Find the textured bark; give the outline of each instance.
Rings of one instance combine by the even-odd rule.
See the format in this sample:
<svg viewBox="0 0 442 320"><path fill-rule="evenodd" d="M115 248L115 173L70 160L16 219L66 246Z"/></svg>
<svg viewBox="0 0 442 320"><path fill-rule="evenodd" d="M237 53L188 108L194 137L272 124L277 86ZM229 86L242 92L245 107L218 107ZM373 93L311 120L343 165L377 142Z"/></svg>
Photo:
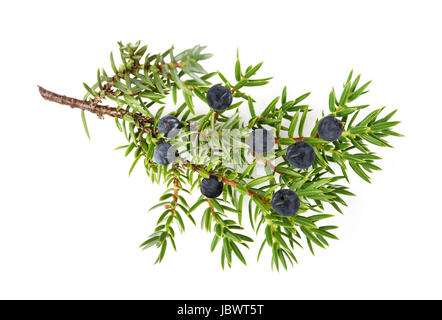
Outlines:
<svg viewBox="0 0 442 320"><path fill-rule="evenodd" d="M93 113L97 115L101 118L105 115L122 119L126 115L131 117L138 122L140 129L147 132L152 132L152 124L154 123L154 119L151 118L138 113L133 113L122 109L118 109L104 105L101 105L95 102L85 101L70 97L69 97L52 92L42 87L38 86L41 96L45 99L49 101L55 102L59 104L70 106L72 108L76 108L87 111Z"/></svg>

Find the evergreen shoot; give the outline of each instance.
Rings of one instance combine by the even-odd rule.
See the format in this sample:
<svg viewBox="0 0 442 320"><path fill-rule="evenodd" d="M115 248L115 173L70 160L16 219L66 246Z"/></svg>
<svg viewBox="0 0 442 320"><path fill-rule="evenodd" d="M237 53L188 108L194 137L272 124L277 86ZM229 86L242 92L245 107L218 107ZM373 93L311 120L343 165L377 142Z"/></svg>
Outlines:
<svg viewBox="0 0 442 320"><path fill-rule="evenodd" d="M238 54L234 68L235 79L229 79L219 71L207 72L200 63L213 55L204 52L205 47L199 45L176 54L173 47L161 53L153 54L138 42L125 45L119 41L118 61L110 54L111 72L98 68L95 84L83 84L86 92L82 100L60 95L39 87L41 95L47 100L80 109L85 131L89 135L84 112L95 113L99 118L113 117L117 128L125 137L128 143L117 148L123 150L126 157L133 157L129 175L137 164L143 166L152 183L164 185L166 190L151 210L159 214L153 231L141 245L142 250L152 247L159 248L156 263L162 261L169 247L176 250L177 231L184 232L190 222L213 234L210 251L218 250L222 267L230 267L235 259L246 264L243 253L258 237L259 241L258 260L265 247L271 251L271 268L287 268L297 262L296 251L305 246L314 254L317 247L324 248L329 246L329 241L338 239L333 232L337 227L327 223L332 211L342 214L346 197L355 195L349 190L349 170L369 183L374 171L381 170L377 163L380 158L372 149L376 147L390 147L389 137L402 135L393 130L399 122L392 119L397 110L384 114L385 107L377 108L358 103L358 98L367 93L370 82L361 82L361 76L350 72L341 90L332 89L328 97L328 109L320 119L309 119L310 106L306 102L310 92L291 99L285 86L280 95L258 103L267 105L262 111L254 107L258 104L248 91L250 87L266 86L272 78L257 75L263 63L243 67ZM195 103L204 104L208 110L202 114L195 114ZM200 195L196 203L189 203L185 196L196 193ZM315 123L310 133L304 128L307 121ZM246 220L250 226L249 232L243 228ZM240 116L248 112L247 120Z"/></svg>

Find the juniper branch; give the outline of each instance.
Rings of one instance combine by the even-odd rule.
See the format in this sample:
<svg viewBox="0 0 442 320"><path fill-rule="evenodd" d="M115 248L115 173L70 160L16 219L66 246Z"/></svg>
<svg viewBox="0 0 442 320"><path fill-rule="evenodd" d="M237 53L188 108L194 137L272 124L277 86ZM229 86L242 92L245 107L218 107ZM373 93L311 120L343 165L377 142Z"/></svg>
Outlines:
<svg viewBox="0 0 442 320"><path fill-rule="evenodd" d="M84 101L60 95L39 87L42 98L93 113L100 117L107 116L114 117L119 130L124 131L128 144L117 149L125 149L125 155L133 154L135 158L130 168L129 174L140 159L144 156L144 166L153 183L164 182L168 188L153 209L161 207L165 209L158 219L155 230L140 247L145 248L155 246L161 249L156 262L162 262L169 242L176 250L174 224L183 232L185 227L181 214L185 215L195 224L192 214L202 203L209 203L201 218L202 227L215 234L211 245L211 252L221 243L221 266L231 266L233 255L246 264L240 248L253 240L237 231L242 230L243 204L248 202L249 221L256 234L263 227L265 237L259 251L258 260L266 244L271 248L271 259L272 267L287 269L287 263L298 263L294 253L295 245L301 247L299 240L304 238L310 250L314 254L314 245L323 248L329 245L327 239L338 239L331 231L337 227L328 225L317 225L334 215L324 213L327 209L323 204L328 204L342 214L341 206L347 206L342 196L353 196L346 186L338 184L343 179L350 180L346 171L350 168L363 179L370 182L370 172L381 169L374 163L380 159L370 148L370 144L382 147L390 147L387 136L402 136L391 129L400 122L391 120L396 110L378 120L383 108L374 110L357 123L357 116L369 105L351 105L357 98L366 93L370 81L359 86L360 76L353 79L353 71L347 78L340 96L332 89L329 96L329 114L339 119L344 127L341 136L333 142L322 140L318 134L318 118L310 134L303 133L310 106L301 104L310 94L304 94L292 100L287 99L287 89L284 88L281 95L273 99L259 115L254 108L255 100L246 92L248 87L267 85L271 77L256 79L255 75L263 63L253 64L242 70L238 54L235 66L235 83L229 80L220 72L206 72L198 62L212 56L201 52L205 48L197 45L174 56L173 47L162 53L154 54L146 53L146 46L140 47L140 43L123 45L120 41L121 64L117 67L111 53L112 76L108 76L104 70L97 72L97 82L91 86L84 84L87 91ZM193 122L198 122L197 136L205 140L201 143L209 149L202 155L197 154L196 159L209 161L193 162L185 161L169 166L156 164L153 157L156 147L169 140L158 132L158 121L162 116L165 106L164 98L171 93L176 106L180 90L185 101L169 114L179 119L186 129ZM243 145L237 153L242 167L230 167L213 158L213 138L219 131L246 128L253 130L268 128L275 131L275 157L263 156L252 151L253 161L249 163L245 161ZM217 74L222 84L237 102L221 112L212 110L202 115L194 115L193 98L198 97L203 103L208 104L206 96L212 85L208 80ZM190 207L182 195L190 192L211 175L217 176L224 186L222 196L208 199L203 195ZM287 154L289 147L301 141L310 144L315 155L315 160L308 169L296 169L288 162ZM295 191L300 200L299 210L291 216L283 216L277 213L270 201L279 189ZM244 100L248 104L250 119L244 123L239 116L238 109ZM256 162L264 163L267 176L256 176ZM101 104L105 98L117 103L116 108ZM229 220L229 213L234 214L238 221ZM223 150L223 157L231 159L231 155ZM342 175L336 174L335 169L341 169ZM156 112L152 111L154 105L159 107ZM193 149L185 143L187 149Z"/></svg>

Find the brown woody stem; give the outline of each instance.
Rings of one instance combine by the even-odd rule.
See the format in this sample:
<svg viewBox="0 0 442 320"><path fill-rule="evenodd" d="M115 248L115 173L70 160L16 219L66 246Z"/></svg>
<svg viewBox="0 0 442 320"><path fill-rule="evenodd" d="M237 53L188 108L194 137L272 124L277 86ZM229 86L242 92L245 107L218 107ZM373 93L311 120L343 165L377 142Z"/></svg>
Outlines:
<svg viewBox="0 0 442 320"><path fill-rule="evenodd" d="M178 187L180 186L180 182L179 182L178 178L175 177L173 181L174 188L173 193L173 198L172 198L174 203L175 203L173 207L171 207L172 213L173 214L175 214L176 206L177 201L178 203L178 195L179 191Z"/></svg>
<svg viewBox="0 0 442 320"><path fill-rule="evenodd" d="M235 188L241 182L234 181L236 180L231 180L221 174L214 172L209 172L210 175L214 175L221 178L222 182ZM181 165L185 168L188 168L194 171L198 172L202 169L197 165L189 163L184 163ZM261 201L266 202L267 200L263 198L256 192L250 189L248 189L248 195L252 197L253 196L254 196L258 197Z"/></svg>
<svg viewBox="0 0 442 320"><path fill-rule="evenodd" d="M152 127L150 126L154 123L154 119L151 118L138 113L133 113L125 110L98 104L94 102L80 100L75 98L69 97L52 92L40 86L38 86L41 96L46 100L69 106L72 108L76 108L93 113L97 115L101 118L105 115L108 116L123 119L125 115L127 115L134 119L139 125L140 130L147 132L152 132Z"/></svg>
<svg viewBox="0 0 442 320"><path fill-rule="evenodd" d="M253 156L258 160L262 162L265 165L269 166L269 167L272 171L277 172L275 167L270 160L263 158L258 154L255 152L253 152Z"/></svg>
<svg viewBox="0 0 442 320"><path fill-rule="evenodd" d="M292 139L294 141L299 142L297 141L302 141L307 138L317 138L320 136L318 135L310 137L293 137L288 139ZM279 138L277 138L279 137L275 138L275 143L279 144L277 143L279 143Z"/></svg>
<svg viewBox="0 0 442 320"><path fill-rule="evenodd" d="M207 201L210 208L211 208L211 213L213 217L215 214L215 210L209 199L210 198L206 198Z"/></svg>

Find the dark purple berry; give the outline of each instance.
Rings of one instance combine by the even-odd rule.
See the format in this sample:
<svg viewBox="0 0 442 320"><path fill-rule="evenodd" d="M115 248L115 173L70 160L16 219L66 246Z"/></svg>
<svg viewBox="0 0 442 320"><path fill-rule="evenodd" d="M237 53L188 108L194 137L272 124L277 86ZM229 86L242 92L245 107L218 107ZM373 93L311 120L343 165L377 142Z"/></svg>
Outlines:
<svg viewBox="0 0 442 320"><path fill-rule="evenodd" d="M171 115L169 115L160 119L157 126L159 133L164 133L165 137L172 138L177 135L179 130L182 126L180 121L175 117Z"/></svg>
<svg viewBox="0 0 442 320"><path fill-rule="evenodd" d="M342 122L338 119L331 115L329 115L320 120L318 126L318 134L321 139L328 141L336 141L341 135L343 131L343 127Z"/></svg>
<svg viewBox="0 0 442 320"><path fill-rule="evenodd" d="M271 132L265 129L256 129L254 130L253 130L249 137L247 141L247 145L248 144L252 150L252 151L258 154L267 154L274 146L274 141L275 141L274 137Z"/></svg>
<svg viewBox="0 0 442 320"><path fill-rule="evenodd" d="M163 165L167 165L175 161L176 157L176 148L168 143L161 143L155 147L153 157L153 161L158 164Z"/></svg>
<svg viewBox="0 0 442 320"><path fill-rule="evenodd" d="M213 175L210 175L210 178L203 178L200 184L200 189L203 195L207 197L208 198L215 198L222 194L223 188L223 182L219 181L217 176Z"/></svg>
<svg viewBox="0 0 442 320"><path fill-rule="evenodd" d="M287 149L286 154L287 161L293 166L300 169L305 169L309 167L314 163L315 159L315 153L313 147L308 143L303 141L299 141L294 144L290 145Z"/></svg>
<svg viewBox="0 0 442 320"><path fill-rule="evenodd" d="M272 207L277 214L284 216L291 216L295 214L299 210L300 206L300 200L297 194L293 191L289 189L282 189L276 192L275 192L272 198L271 203Z"/></svg>
<svg viewBox="0 0 442 320"><path fill-rule="evenodd" d="M223 111L227 109L232 103L232 94L230 90L225 87L219 85L215 85L209 89L206 96L209 106L216 111Z"/></svg>

